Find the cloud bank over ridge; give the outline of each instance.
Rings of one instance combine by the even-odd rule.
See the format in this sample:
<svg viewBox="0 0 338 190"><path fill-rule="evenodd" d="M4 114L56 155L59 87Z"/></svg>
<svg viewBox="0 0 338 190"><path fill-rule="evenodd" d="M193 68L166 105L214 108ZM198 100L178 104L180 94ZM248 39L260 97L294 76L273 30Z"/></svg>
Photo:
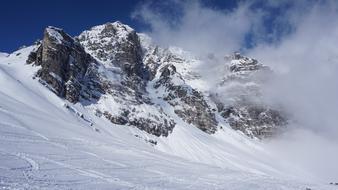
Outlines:
<svg viewBox="0 0 338 190"><path fill-rule="evenodd" d="M139 19L150 27L148 34L152 36L155 41L163 46L176 45L203 57L211 53L217 58L215 63L205 62L205 68L217 68L220 64L224 64L222 57L235 51L240 51L249 56L257 59L264 64L268 65L276 71L276 76L263 87L264 100L268 103L282 105L288 112L292 114L293 120L289 127L290 131L270 144L272 149L279 150L276 154L281 158L297 163L319 175L324 179L334 180L338 178L338 166L333 162L338 159L338 153L333 150L338 147L338 91L338 20L338 5L336 1L293 1L285 0L281 1L258 0L254 1L241 1L232 8L224 9L216 8L198 1L171 1L164 3L148 2L139 6L132 16Z"/></svg>

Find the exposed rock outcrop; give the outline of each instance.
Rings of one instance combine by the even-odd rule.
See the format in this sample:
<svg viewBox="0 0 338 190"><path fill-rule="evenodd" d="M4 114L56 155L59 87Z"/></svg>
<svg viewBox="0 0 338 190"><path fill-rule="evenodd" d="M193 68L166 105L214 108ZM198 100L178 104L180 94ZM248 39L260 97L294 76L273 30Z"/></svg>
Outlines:
<svg viewBox="0 0 338 190"><path fill-rule="evenodd" d="M27 63L33 63L41 67L37 74L45 83L49 85L54 92L59 96L64 98L73 103L75 103L79 101L83 83L86 79L86 74L90 64L95 64L95 60L90 55L86 53L81 45L61 29L53 27L47 27L45 30L43 39L40 46L36 52L32 52L28 58Z"/></svg>
<svg viewBox="0 0 338 190"><path fill-rule="evenodd" d="M146 86L150 78L150 73L148 68L143 61L143 53L139 37L135 31L130 27L119 22L114 22L94 27L80 34L79 40L88 53L94 56L97 60L101 62L104 71L100 76L106 81L105 86L108 95L116 102L114 110L105 110L104 114L107 119L116 124L134 126L151 134L158 136L166 136L173 131L176 122L151 101L146 90ZM114 76L117 80L111 80L110 76ZM144 113L143 109L148 109L149 113ZM106 105L105 100L100 100Z"/></svg>
<svg viewBox="0 0 338 190"><path fill-rule="evenodd" d="M214 114L205 100L202 93L192 88L186 84L180 74L176 72L175 66L169 64L164 66L159 70L160 74L160 78L155 84L154 86L156 89L161 88L166 92L163 96L163 100L167 101L170 105L174 107L174 112L181 118L188 123L194 125L198 128L205 132L210 134L215 132L217 129L217 121Z"/></svg>
<svg viewBox="0 0 338 190"><path fill-rule="evenodd" d="M113 23L109 23L91 28L91 29L80 34L79 39L82 45L86 48L89 53L101 61L104 62L119 66L126 72L128 76L136 75L143 79L148 79L149 77L148 70L144 66L142 60L142 50L139 38L136 32L130 27L119 22L115 22Z"/></svg>
<svg viewBox="0 0 338 190"><path fill-rule="evenodd" d="M230 73L226 76L220 84L220 88L224 88L223 93L226 95L213 94L213 98L217 105L218 110L222 117L226 119L226 120L233 129L242 131L245 134L251 137L256 137L261 138L273 136L278 131L287 125L287 118L285 113L281 109L277 109L264 103L260 99L262 95L261 89L261 85L268 80L272 73L270 68L259 63L257 60L245 57L236 52L235 54L226 58L230 63L229 69Z"/></svg>
<svg viewBox="0 0 338 190"><path fill-rule="evenodd" d="M273 136L277 131L287 124L286 117L279 110L273 109L263 105L246 104L244 105L238 105L230 106L225 108L221 108L221 114L229 123L229 124L233 129L242 131L245 134L251 137L258 137L260 138Z"/></svg>

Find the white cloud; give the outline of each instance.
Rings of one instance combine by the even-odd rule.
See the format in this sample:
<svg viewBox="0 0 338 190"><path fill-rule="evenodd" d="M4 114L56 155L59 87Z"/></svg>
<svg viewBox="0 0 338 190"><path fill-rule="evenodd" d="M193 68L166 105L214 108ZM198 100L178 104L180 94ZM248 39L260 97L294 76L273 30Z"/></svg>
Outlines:
<svg viewBox="0 0 338 190"><path fill-rule="evenodd" d="M323 1L309 5L303 5L303 9L298 8L293 10L289 16L284 18L295 29L292 33L284 37L279 43L273 44L268 44L263 42L248 52L252 57L258 58L258 60L273 67L279 74L265 86L265 97L268 102L282 105L287 111L293 115L294 123L288 127L290 130L283 136L272 141L269 148L281 159L294 163L319 177L326 182L335 181L338 177L336 160L338 160L338 145L337 141L338 133L338 48L337 44L338 40L338 22L334 19L338 17L338 7L335 1Z"/></svg>
<svg viewBox="0 0 338 190"><path fill-rule="evenodd" d="M175 45L191 51L197 54L202 54L206 55L210 53L223 56L226 53L235 51L240 49L244 42L245 35L251 30L254 24L259 25L259 14L255 14L249 9L250 5L249 3L243 3L233 10L229 10L215 9L203 6L197 1L176 2L172 1L176 10L180 10L181 15L175 15L180 19L175 20L175 16L163 14L149 4L145 4L139 7L133 15L136 18L140 18L146 23L150 25L151 30L150 35L160 44L165 46L170 45ZM173 20L177 21L173 25Z"/></svg>
<svg viewBox="0 0 338 190"><path fill-rule="evenodd" d="M269 83L266 96L271 100L284 104L292 112L293 112L298 120L308 127L315 128L320 128L323 132L334 133L338 134L338 127L336 127L338 110L338 86L336 82L338 79L338 49L337 45L338 39L338 22L334 22L331 18L337 18L338 15L337 6L331 3L319 4L314 5L308 12L304 13L294 14L293 17L288 18L295 28L294 32L285 38L278 44L261 44L248 52L250 55L257 58L264 63L269 65L281 73L279 76Z"/></svg>
<svg viewBox="0 0 338 190"><path fill-rule="evenodd" d="M134 16L142 19L152 28L150 34L160 45L176 45L199 55L205 55L212 53L216 55L215 63L205 62L206 70L214 71L220 64L224 64L222 58L225 54L229 54L243 47L246 35L251 34L256 46L245 51L250 56L273 68L279 74L264 87L264 99L269 103L281 105L292 115L295 122L288 126L291 130L282 137L271 143L271 150L279 150L276 154L281 159L285 159L299 164L304 168L326 180L338 178L335 160L338 160L338 154L334 150L338 150L338 121L338 23L338 6L336 1L277 1L263 1L265 8L252 9L252 5L259 1L241 2L238 7L231 10L214 9L204 6L197 1L181 2L173 1L179 11L174 19L154 9L148 3L140 7ZM270 18L271 14L266 8L277 8L281 6L286 6L283 15L277 15L272 25L264 25L264 19ZM291 27L286 33L281 34L286 27ZM267 43L266 39L273 39ZM215 76L209 72L208 76ZM214 83L213 78L208 79ZM268 27L273 27L269 32Z"/></svg>

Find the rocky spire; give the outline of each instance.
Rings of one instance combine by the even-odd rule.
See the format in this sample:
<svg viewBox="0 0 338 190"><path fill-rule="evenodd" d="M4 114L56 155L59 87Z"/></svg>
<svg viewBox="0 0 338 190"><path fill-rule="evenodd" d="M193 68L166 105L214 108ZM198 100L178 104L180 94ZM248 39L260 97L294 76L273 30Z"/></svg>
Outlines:
<svg viewBox="0 0 338 190"><path fill-rule="evenodd" d="M36 75L41 78L43 82L47 85L58 95L65 98L71 102L76 103L79 99L81 88L81 81L83 80L89 65L94 62L90 55L85 52L81 45L61 29L54 27L47 27L44 32L44 35L40 46L36 52L32 52L28 59L28 63L34 62L35 66L40 64L41 68Z"/></svg>

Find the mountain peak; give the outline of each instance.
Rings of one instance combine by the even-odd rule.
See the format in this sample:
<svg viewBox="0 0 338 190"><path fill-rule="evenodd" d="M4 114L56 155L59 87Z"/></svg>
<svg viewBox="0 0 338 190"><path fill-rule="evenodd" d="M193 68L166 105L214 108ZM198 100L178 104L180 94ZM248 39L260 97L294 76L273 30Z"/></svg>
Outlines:
<svg viewBox="0 0 338 190"><path fill-rule="evenodd" d="M65 33L63 29L52 26L47 26L44 33L44 41L47 37L50 41L57 43L58 44L60 44L66 41L73 41L73 38L69 35L66 33Z"/></svg>
<svg viewBox="0 0 338 190"><path fill-rule="evenodd" d="M124 24L123 23L119 21L114 21L116 22L108 23L109 24L110 24L116 27L116 28L125 30L131 32L135 30L128 25Z"/></svg>
<svg viewBox="0 0 338 190"><path fill-rule="evenodd" d="M131 64L131 66L136 65L140 63L142 58L141 57L142 51L140 41L138 36L134 29L117 21L118 22L108 23L104 24L93 27L89 30L82 32L79 36L79 40L82 45L86 50L89 53L97 59L109 65L115 64L129 69Z"/></svg>
<svg viewBox="0 0 338 190"><path fill-rule="evenodd" d="M118 36L121 38L127 38L130 33L136 33L134 29L129 26L124 24L119 21L115 21L117 22L110 22L100 25L95 26L85 31L80 34L80 37L86 34L93 37L94 36L103 36L105 37Z"/></svg>

